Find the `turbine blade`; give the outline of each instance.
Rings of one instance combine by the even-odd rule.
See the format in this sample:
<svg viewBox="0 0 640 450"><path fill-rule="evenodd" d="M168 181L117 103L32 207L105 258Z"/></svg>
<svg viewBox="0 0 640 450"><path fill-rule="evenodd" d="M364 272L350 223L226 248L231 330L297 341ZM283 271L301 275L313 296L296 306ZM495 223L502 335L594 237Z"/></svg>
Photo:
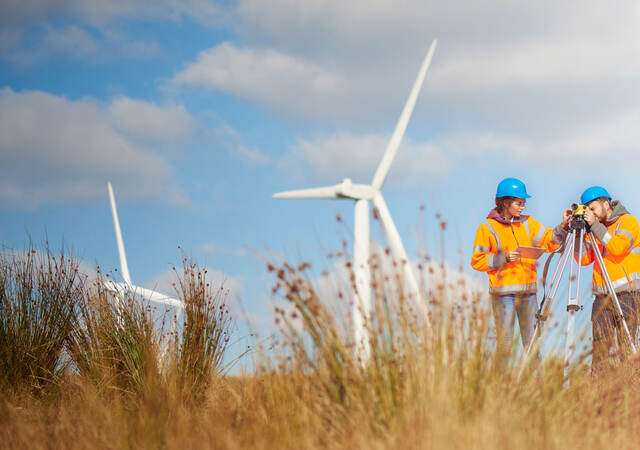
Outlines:
<svg viewBox="0 0 640 450"><path fill-rule="evenodd" d="M367 200L361 199L356 201L354 215L354 253L353 270L357 294L352 306L356 354L362 364L366 364L369 360L371 351L370 347L367 323L371 314L371 274L369 262L370 250L369 206Z"/></svg>
<svg viewBox="0 0 640 450"><path fill-rule="evenodd" d="M419 93L436 47L437 41L434 39L430 46L411 91L392 136L388 144L382 159L375 173L372 184L374 188L379 190L383 185L402 139L414 108Z"/></svg>
<svg viewBox="0 0 640 450"><path fill-rule="evenodd" d="M148 300L155 302L163 303L168 305L177 307L184 308L184 303L179 300L153 290L137 286L131 286L134 293Z"/></svg>
<svg viewBox="0 0 640 450"><path fill-rule="evenodd" d="M115 199L113 192L112 187L110 182L108 182L108 190L115 232L120 262L121 274L123 279L127 284L131 284L131 281L129 273L124 246L119 223L116 206Z"/></svg>
<svg viewBox="0 0 640 450"><path fill-rule="evenodd" d="M420 291L418 283L403 245L399 234L392 219L389 211L383 197L379 194L373 198L374 205L377 209L380 220L392 254L397 264L403 265L405 278L408 284L409 292L413 294L418 306L423 312L428 322L427 310Z"/></svg>
<svg viewBox="0 0 640 450"><path fill-rule="evenodd" d="M124 283L119 283L109 279L110 280L103 280L102 285L104 289L111 292L115 294L119 294L124 291L128 289Z"/></svg>
<svg viewBox="0 0 640 450"><path fill-rule="evenodd" d="M121 295L126 292L139 296L150 301L162 303L180 308L184 308L184 304L182 301L166 295L153 290L125 283L121 283L110 280L103 280L103 287L107 290L117 295Z"/></svg>
<svg viewBox="0 0 640 450"><path fill-rule="evenodd" d="M323 187L306 189L285 191L274 194L272 198L337 198L336 190L335 186L329 186Z"/></svg>
<svg viewBox="0 0 640 450"><path fill-rule="evenodd" d="M112 280L103 280L103 287L108 291L114 294L116 302L118 308L122 307L122 297L123 293L129 291L130 285L123 283L116 282Z"/></svg>
<svg viewBox="0 0 640 450"><path fill-rule="evenodd" d="M392 219L386 203L381 195L377 195L373 201L378 213L381 223L384 232L390 249L394 258L395 258L397 263L401 263L403 261L408 261L406 253L399 234Z"/></svg>

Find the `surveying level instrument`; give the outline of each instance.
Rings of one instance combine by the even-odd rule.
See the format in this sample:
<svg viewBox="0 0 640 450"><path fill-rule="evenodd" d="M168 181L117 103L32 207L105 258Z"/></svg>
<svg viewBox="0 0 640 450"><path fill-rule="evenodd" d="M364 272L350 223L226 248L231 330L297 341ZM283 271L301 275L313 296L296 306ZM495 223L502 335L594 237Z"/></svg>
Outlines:
<svg viewBox="0 0 640 450"><path fill-rule="evenodd" d="M581 275L581 264L585 239L585 234L589 236L597 263L601 270L607 292L613 302L614 307L633 353L637 352L617 296L604 263L603 257L596 242L595 238L584 218L584 214L587 209L586 205L572 204L571 209L572 213L569 225L569 231L562 246L555 253L561 253L561 257L554 270L550 283L549 295L546 290L536 315L533 335L523 355L521 374L536 341L540 337L542 326L548 315L568 262L570 260L567 307L568 317L564 359L566 377L569 364L574 348L574 339L575 313L584 308L578 303ZM577 272L574 278L574 267L576 260L572 256L573 252L577 257ZM543 286L545 283L547 265L543 277ZM575 279L575 290L571 289Z"/></svg>

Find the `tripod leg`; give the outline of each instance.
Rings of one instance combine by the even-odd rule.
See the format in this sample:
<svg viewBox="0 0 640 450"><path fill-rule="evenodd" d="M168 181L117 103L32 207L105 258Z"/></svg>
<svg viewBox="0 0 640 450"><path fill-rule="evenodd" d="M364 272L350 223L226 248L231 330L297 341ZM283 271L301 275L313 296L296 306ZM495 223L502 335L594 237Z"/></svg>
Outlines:
<svg viewBox="0 0 640 450"><path fill-rule="evenodd" d="M637 319L635 307L635 300L633 292L623 292L618 294L618 298L622 312L622 316L628 327L630 335L630 340L637 347L636 334L637 336ZM624 328L624 324L618 315L619 314L615 314L615 320L616 332L618 339L622 361L627 356L630 348L627 344L627 339L621 337L626 334Z"/></svg>
<svg viewBox="0 0 640 450"><path fill-rule="evenodd" d="M550 295L544 297L536 314L536 322L535 320L532 336L523 354L520 369L517 377L520 378L524 369L527 364L535 344L541 335L542 325L548 314L560 284L560 281L564 272L568 261L571 256L573 244L575 237L575 231L572 230L567 236L564 243L564 250L556 266L551 279L550 288Z"/></svg>
<svg viewBox="0 0 640 450"><path fill-rule="evenodd" d="M569 367L575 346L574 339L575 317L575 312L579 310L578 299L580 285L581 265L583 244L584 236L582 228L575 230L576 235L573 242L576 247L577 245L578 253L575 296L572 288L574 261L572 257L570 268L570 275L568 283L568 295L567 310L568 314L565 347L565 373L566 383L568 383Z"/></svg>
<svg viewBox="0 0 640 450"><path fill-rule="evenodd" d="M623 331L627 338L628 342L633 354L637 353L637 350L626 321L617 295L614 289L610 278L605 266L603 258L597 245L593 245L594 253L606 285L612 300L616 312L620 318ZM592 242L595 243L595 237L591 231L589 235Z"/></svg>

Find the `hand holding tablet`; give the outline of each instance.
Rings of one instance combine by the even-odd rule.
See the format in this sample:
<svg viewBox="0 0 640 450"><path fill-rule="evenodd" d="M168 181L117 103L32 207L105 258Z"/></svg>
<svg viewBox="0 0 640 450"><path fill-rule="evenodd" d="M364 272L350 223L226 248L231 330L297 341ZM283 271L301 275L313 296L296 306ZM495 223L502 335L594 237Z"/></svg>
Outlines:
<svg viewBox="0 0 640 450"><path fill-rule="evenodd" d="M538 259L542 254L546 252L545 248L525 246L520 246L516 249L521 253L522 258L534 259Z"/></svg>

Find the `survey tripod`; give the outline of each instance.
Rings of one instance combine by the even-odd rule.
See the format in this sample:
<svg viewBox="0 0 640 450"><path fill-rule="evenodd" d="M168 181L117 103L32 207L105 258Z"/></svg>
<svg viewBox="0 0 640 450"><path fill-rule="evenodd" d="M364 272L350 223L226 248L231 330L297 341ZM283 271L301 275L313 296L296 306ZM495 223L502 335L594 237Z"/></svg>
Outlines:
<svg viewBox="0 0 640 450"><path fill-rule="evenodd" d="M557 252L562 254L556 266L550 282L550 289L546 291L536 315L533 335L523 355L523 369L536 342L540 336L543 323L547 318L564 272L569 261L568 297L566 309L568 313L567 330L565 348L565 376L574 347L574 337L575 313L583 308L578 303L581 275L581 264L585 242L585 235L589 236L592 249L604 280L607 293L610 297L632 352L636 354L637 350L632 338L619 301L604 263L603 257L596 242L595 238L584 218L585 205L573 204L571 218L569 224L569 231L563 244ZM577 255L577 272L574 278L574 268L576 261L572 254ZM571 288L575 279L575 289ZM621 336L617 337L621 343Z"/></svg>

